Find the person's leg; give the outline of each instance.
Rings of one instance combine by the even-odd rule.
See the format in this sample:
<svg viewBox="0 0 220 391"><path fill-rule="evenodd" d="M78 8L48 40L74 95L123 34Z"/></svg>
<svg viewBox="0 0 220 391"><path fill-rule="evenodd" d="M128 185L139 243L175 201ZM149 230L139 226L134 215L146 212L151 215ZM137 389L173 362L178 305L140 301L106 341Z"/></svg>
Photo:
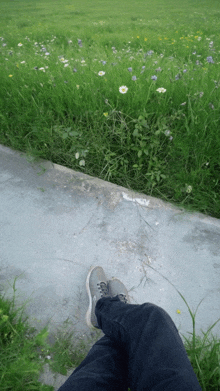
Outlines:
<svg viewBox="0 0 220 391"><path fill-rule="evenodd" d="M110 337L104 336L95 343L88 353L85 359L81 363L73 372L63 385L59 389L58 391L128 391L127 378L128 380L126 353L120 345L120 341L113 341Z"/></svg>
<svg viewBox="0 0 220 391"><path fill-rule="evenodd" d="M120 343L126 354L128 361L128 385L132 391L202 391L186 353L182 340L174 323L170 317L162 308L150 303L145 303L141 305L125 304L116 296L112 298L106 297L99 299L97 303L95 312L99 326L103 330L104 334L117 343Z"/></svg>
<svg viewBox="0 0 220 391"><path fill-rule="evenodd" d="M83 391L109 391L118 390L127 391L128 386L133 391L202 391L188 358L183 344L176 327L169 315L161 308L153 304L147 303L141 305L125 304L117 297L103 297L97 301L95 312L100 329L104 332L105 336L95 343L85 359L58 391L74 391L79 389Z"/></svg>

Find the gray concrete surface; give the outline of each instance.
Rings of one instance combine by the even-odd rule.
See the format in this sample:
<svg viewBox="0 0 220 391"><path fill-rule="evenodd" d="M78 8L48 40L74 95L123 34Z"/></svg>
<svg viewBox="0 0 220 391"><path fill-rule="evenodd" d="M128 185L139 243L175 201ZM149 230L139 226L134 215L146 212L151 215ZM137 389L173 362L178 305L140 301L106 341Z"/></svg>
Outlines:
<svg viewBox="0 0 220 391"><path fill-rule="evenodd" d="M197 213L190 213L155 198L133 192L127 189L43 160L37 162L31 161L22 153L0 146L0 289L7 292L8 296L12 295L12 285L15 277L19 276L16 283L21 302L29 298L31 302L27 304L26 311L30 318L30 323L40 329L49 321L51 332L68 318L72 322L77 331L89 335L90 331L85 322L85 316L89 302L85 286L86 277L91 265L102 266L108 278L117 277L125 284L129 292L132 303L152 302L164 308L172 318L183 336L192 331L192 321L186 305L175 289L175 286L186 299L191 309L195 311L198 304L203 299L196 316L197 333L201 335L201 330L205 331L220 317L220 220ZM220 337L220 327L218 323L212 331Z"/></svg>

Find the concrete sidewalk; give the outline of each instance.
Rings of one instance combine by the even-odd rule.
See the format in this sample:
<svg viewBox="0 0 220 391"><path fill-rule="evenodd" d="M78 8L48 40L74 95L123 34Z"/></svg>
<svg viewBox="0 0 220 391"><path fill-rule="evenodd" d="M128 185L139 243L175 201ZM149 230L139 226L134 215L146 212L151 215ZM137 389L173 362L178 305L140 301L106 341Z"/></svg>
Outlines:
<svg viewBox="0 0 220 391"><path fill-rule="evenodd" d="M75 324L76 330L83 333L91 333L85 322L85 316L89 302L85 286L86 278L91 265L99 265L103 268L108 278L117 277L125 284L129 292L132 303L141 304L148 301L160 306L168 312L182 335L192 332L192 321L186 305L175 289L174 285L185 298L193 312L204 297L196 315L197 335L204 331L219 318L220 308L220 220L196 213L186 212L158 199L130 191L124 188L46 161L30 162L23 153L0 146L0 289L10 296L13 292L8 283L12 286L14 278L18 276L16 287L21 295L21 302L28 298L32 300L25 308L32 324L40 329L50 320L51 330L60 325L68 318ZM212 331L220 337L220 326L218 323Z"/></svg>

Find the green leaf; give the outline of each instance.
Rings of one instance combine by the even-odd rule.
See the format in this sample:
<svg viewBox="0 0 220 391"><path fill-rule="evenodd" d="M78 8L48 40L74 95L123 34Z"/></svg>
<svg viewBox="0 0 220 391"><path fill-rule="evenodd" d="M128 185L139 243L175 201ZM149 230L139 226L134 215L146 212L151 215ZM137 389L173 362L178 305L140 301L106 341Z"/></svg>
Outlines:
<svg viewBox="0 0 220 391"><path fill-rule="evenodd" d="M68 133L63 133L62 136L63 139L66 139L68 137Z"/></svg>
<svg viewBox="0 0 220 391"><path fill-rule="evenodd" d="M142 155L142 151L140 149L138 152L138 157L140 158Z"/></svg>
<svg viewBox="0 0 220 391"><path fill-rule="evenodd" d="M80 133L76 131L73 131L69 132L69 135L72 136L78 136L79 134Z"/></svg>

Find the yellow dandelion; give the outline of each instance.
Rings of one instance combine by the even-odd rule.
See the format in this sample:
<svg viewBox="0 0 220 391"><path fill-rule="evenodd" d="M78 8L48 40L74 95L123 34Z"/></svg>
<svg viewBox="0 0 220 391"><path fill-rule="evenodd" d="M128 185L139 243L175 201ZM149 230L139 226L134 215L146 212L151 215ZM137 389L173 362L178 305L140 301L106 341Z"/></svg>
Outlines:
<svg viewBox="0 0 220 391"><path fill-rule="evenodd" d="M106 112L102 114L106 117L108 116L108 112Z"/></svg>
<svg viewBox="0 0 220 391"><path fill-rule="evenodd" d="M147 38L144 38L144 41L147 41Z"/></svg>
<svg viewBox="0 0 220 391"><path fill-rule="evenodd" d="M138 39L141 37L137 36Z"/></svg>
<svg viewBox="0 0 220 391"><path fill-rule="evenodd" d="M10 74L9 77L10 77L14 76Z"/></svg>
<svg viewBox="0 0 220 391"><path fill-rule="evenodd" d="M181 312L178 308L176 312L179 314L181 314Z"/></svg>

